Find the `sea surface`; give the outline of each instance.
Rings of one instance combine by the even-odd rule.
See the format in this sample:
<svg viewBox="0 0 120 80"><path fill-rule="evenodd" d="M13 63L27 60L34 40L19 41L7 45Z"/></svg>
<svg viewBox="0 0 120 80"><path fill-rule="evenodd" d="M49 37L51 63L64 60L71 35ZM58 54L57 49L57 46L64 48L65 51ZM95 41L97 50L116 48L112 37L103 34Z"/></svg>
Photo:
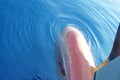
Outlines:
<svg viewBox="0 0 120 80"><path fill-rule="evenodd" d="M107 59L110 53L117 30L118 26L120 22L120 0L0 0L0 80L60 80L60 75L59 77L58 70L56 60L56 53L55 53L57 41L63 29L68 25L74 25L74 27L78 28L84 35L88 43L93 54L96 66L97 66L102 63L105 59Z"/></svg>

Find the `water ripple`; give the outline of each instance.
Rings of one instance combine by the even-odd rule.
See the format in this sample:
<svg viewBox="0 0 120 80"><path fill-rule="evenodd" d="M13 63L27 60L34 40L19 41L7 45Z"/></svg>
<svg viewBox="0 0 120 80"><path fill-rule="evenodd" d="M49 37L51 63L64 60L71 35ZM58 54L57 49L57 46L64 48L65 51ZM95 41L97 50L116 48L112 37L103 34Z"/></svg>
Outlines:
<svg viewBox="0 0 120 80"><path fill-rule="evenodd" d="M35 79L40 78L54 80L58 80L57 70L56 66L55 51L57 42L62 33L63 29L69 25L72 25L81 31L85 37L89 45L94 57L96 65L98 65L102 63L109 55L113 43L120 19L120 7L119 0L114 0L108 1L104 0L100 1L96 0L77 0L73 1L67 0L60 0L62 1L56 0L36 0L38 1L30 0L22 0L19 2L13 0L9 1L5 0L1 0L0 3L0 11L1 9L0 16L0 54L1 52L0 58L0 62L3 64L0 64L0 70L3 74L0 74L0 78L2 75L3 79L3 80L7 80L11 77L11 80L17 80L23 78L31 80L32 78ZM8 78L5 76L8 75L11 74ZM13 79L13 75L17 77ZM26 77L30 77L31 78L26 78Z"/></svg>
<svg viewBox="0 0 120 80"><path fill-rule="evenodd" d="M117 7L115 8L119 10L117 11L114 12L115 7L113 7L110 5L114 4L110 1L109 0L106 5L106 2L101 2L101 0L99 4L97 1L76 1L71 3L71 1L67 1L67 0L65 2L61 2L57 3L57 1L52 2L51 0L50 3L53 4L58 7L57 14L58 14L57 19L52 23L50 27L50 31L51 37L54 43L56 43L58 37L61 32L66 26L71 24L73 25L81 31L82 31L86 38L86 41L87 39L89 45L91 45L91 49L94 55L95 61L96 61L96 65L100 64L105 59L108 57L111 47L110 45L111 45L114 39L116 31L118 24L115 23L118 23L120 20L120 18L115 14L119 12L120 12L120 11ZM111 37L108 35L111 34ZM109 49L105 48L108 47L109 47ZM99 59L100 61L97 60ZM104 44L104 48L103 46ZM99 54L99 58L98 56ZM117 1L116 2L117 4ZM58 5L60 6L57 6ZM57 35L57 38L56 37Z"/></svg>

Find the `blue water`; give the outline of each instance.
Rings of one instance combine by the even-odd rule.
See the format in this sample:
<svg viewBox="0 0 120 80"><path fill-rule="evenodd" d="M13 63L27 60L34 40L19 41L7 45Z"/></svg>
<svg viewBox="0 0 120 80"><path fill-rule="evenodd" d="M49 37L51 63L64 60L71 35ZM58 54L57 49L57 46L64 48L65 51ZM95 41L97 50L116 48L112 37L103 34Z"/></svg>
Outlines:
<svg viewBox="0 0 120 80"><path fill-rule="evenodd" d="M57 41L58 37L63 29L68 25L70 24L75 25L78 29L82 31L85 36L86 40L87 40L93 54L96 65L97 66L104 61L108 57L112 47L115 36L120 20L120 10L119 6L120 6L119 0L108 0L110 1L102 0L49 0L0 0L0 80L60 80L58 73L56 64L55 51L55 45Z"/></svg>

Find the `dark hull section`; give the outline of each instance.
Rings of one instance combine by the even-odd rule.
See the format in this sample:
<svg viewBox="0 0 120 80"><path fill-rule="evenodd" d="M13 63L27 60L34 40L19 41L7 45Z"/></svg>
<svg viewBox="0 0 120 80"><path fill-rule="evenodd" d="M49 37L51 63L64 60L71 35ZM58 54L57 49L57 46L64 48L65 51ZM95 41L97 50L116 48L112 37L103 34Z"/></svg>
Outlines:
<svg viewBox="0 0 120 80"><path fill-rule="evenodd" d="M119 25L118 29L114 42L112 50L110 54L109 59L110 61L114 59L120 55L120 25Z"/></svg>

